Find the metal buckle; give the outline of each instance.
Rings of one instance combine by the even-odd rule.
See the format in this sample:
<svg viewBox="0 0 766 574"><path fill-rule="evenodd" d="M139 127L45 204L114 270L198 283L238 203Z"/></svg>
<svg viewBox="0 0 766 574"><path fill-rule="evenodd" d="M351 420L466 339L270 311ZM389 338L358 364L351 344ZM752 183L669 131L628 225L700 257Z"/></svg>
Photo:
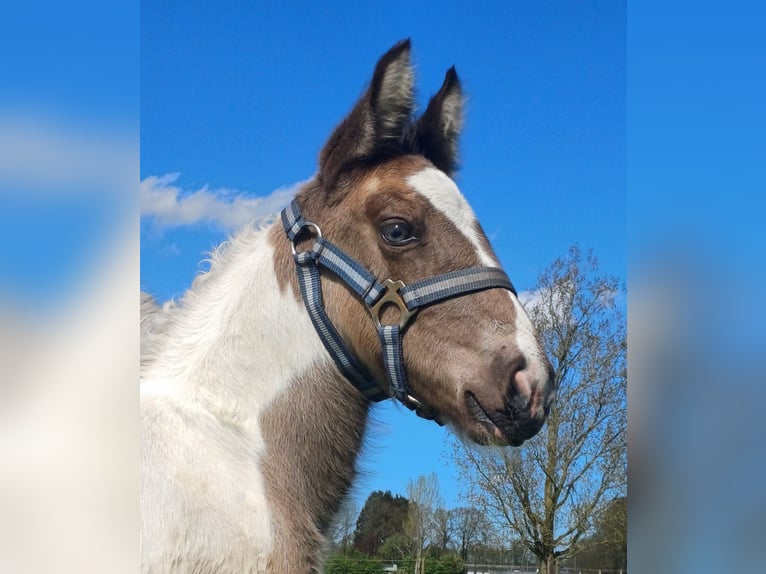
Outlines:
<svg viewBox="0 0 766 574"><path fill-rule="evenodd" d="M410 394L408 393L398 399L410 410L413 410L418 417L436 422L440 426L444 426L445 422L436 414L432 408L422 403Z"/></svg>
<svg viewBox="0 0 766 574"><path fill-rule="evenodd" d="M408 393L400 399L407 407L420 413L425 409L424 405L417 399Z"/></svg>
<svg viewBox="0 0 766 574"><path fill-rule="evenodd" d="M322 237L322 232L318 225L312 222L304 221L304 225L301 227L300 231L296 234L291 242L291 247L292 255L295 256L297 255L296 244L300 239L306 229L312 229L315 233L317 238Z"/></svg>
<svg viewBox="0 0 766 574"><path fill-rule="evenodd" d="M393 281L387 278L382 285L386 288L385 292L378 301L371 306L367 305L375 325L379 330L382 326L381 319L381 314L384 306L389 303L394 305L398 308L400 313L399 324L400 330L404 328L417 311L417 309L413 310L409 310L406 305L399 292L406 285L401 281Z"/></svg>

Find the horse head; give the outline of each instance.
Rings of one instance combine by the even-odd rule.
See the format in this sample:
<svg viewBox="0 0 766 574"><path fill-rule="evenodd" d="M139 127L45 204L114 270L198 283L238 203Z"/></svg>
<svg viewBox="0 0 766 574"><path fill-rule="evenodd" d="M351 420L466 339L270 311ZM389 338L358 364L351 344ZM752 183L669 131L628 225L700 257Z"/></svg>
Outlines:
<svg viewBox="0 0 766 574"><path fill-rule="evenodd" d="M464 103L460 82L454 68L448 69L442 86L419 117L414 116L413 73L410 61L410 40L400 42L380 58L368 87L346 118L337 126L320 153L318 175L295 198L296 211L315 228L304 235L315 237L320 234L379 281L400 281L399 285L425 285L430 278L465 270L500 268L499 262L473 211L452 179L456 166ZM404 305L387 299L370 317L370 301L335 273L322 273L321 285L326 313L348 349L379 386L393 394L386 368L385 347L381 345L381 326L401 324L400 341L407 382L407 395L416 407L438 421L450 423L458 432L481 444L519 444L538 433L548 414L553 395L552 369L533 326L510 285L498 284L464 293L449 293L435 302L416 307L410 320L402 320ZM300 252L312 237L298 237L293 244Z"/></svg>

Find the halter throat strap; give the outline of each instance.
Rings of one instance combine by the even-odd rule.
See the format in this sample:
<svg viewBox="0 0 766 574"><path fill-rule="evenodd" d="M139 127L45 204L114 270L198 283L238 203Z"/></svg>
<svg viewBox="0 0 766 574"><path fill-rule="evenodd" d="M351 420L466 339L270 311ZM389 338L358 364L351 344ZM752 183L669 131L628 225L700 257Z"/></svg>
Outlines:
<svg viewBox="0 0 766 574"><path fill-rule="evenodd" d="M323 236L319 226L304 219L297 203L294 199L281 213L283 227L290 242L302 298L311 320L323 344L344 377L371 401L377 402L393 397L420 416L444 424L435 412L410 395L402 348L404 330L420 308L451 298L493 288L504 288L516 294L516 290L503 270L495 267L473 267L441 274L407 285L400 281L387 280L380 282L368 270ZM351 352L325 311L320 278L320 267L328 270L350 287L362 300L370 313L381 343L387 388L378 384L365 367ZM382 324L381 317L384 307L395 305L400 311L399 323L391 325ZM309 250L298 252L295 245L305 234L310 234L315 238Z"/></svg>

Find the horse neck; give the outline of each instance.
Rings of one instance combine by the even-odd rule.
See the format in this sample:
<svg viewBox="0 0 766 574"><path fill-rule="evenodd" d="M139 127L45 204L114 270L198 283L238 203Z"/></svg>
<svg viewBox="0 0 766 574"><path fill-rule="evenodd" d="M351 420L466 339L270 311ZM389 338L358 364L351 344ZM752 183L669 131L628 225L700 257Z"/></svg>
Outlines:
<svg viewBox="0 0 766 574"><path fill-rule="evenodd" d="M212 255L210 272L197 278L179 306L173 309L165 326L167 336L143 374L145 383L154 387L148 393L171 394L178 400L192 403L192 408L206 410L230 425L242 428L256 440L269 499L274 506L286 560L299 545L312 554L322 545L316 534L325 529L354 478L356 457L362 445L369 404L334 368L301 302L289 245L280 227L275 225L265 231L243 230Z"/></svg>
<svg viewBox="0 0 766 574"><path fill-rule="evenodd" d="M369 403L346 383L334 384L334 379L321 369L307 374L295 383L296 393L278 398L262 418L262 429L266 448L261 460L265 488L274 510L275 544L271 559L269 571L304 572L307 564L315 565L319 563L326 545L325 536L356 475L356 458L362 446ZM300 403L308 408L295 407ZM327 365L326 370L335 370Z"/></svg>

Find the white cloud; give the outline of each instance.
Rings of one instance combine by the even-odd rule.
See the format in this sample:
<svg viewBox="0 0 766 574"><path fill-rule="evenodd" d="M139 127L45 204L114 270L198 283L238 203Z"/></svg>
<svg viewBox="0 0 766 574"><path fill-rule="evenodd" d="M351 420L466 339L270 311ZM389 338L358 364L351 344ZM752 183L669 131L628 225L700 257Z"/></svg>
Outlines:
<svg viewBox="0 0 766 574"><path fill-rule="evenodd" d="M577 287L573 284L565 285L560 283L553 290L549 287L542 287L532 290L519 293L519 299L528 314L541 318L549 319L554 315L559 322L565 320L576 323L580 312L578 304L571 296L572 291ZM600 292L592 295L598 300L598 308L605 310L616 304L616 299L622 295L619 290L604 289ZM581 295L588 295L584 291Z"/></svg>
<svg viewBox="0 0 766 574"><path fill-rule="evenodd" d="M548 287L539 287L539 288L519 293L519 300L529 315L538 318L538 320L550 320L552 314L558 317L567 317L571 315L571 303L565 300L561 291L553 291Z"/></svg>
<svg viewBox="0 0 766 574"><path fill-rule="evenodd" d="M161 227L171 227L189 225L202 222L212 223L229 232L234 231L255 220L278 213L289 202L303 182L277 189L267 196L255 197L244 192L227 188L210 189L207 185L200 189L191 191L183 189L175 183L179 176L178 172L159 176L148 176L140 182L140 192L141 216L152 218L154 224Z"/></svg>
<svg viewBox="0 0 766 574"><path fill-rule="evenodd" d="M518 298L520 302L528 312L540 305L542 301L543 296L543 292L540 288L535 290L531 290L523 291L519 293Z"/></svg>

